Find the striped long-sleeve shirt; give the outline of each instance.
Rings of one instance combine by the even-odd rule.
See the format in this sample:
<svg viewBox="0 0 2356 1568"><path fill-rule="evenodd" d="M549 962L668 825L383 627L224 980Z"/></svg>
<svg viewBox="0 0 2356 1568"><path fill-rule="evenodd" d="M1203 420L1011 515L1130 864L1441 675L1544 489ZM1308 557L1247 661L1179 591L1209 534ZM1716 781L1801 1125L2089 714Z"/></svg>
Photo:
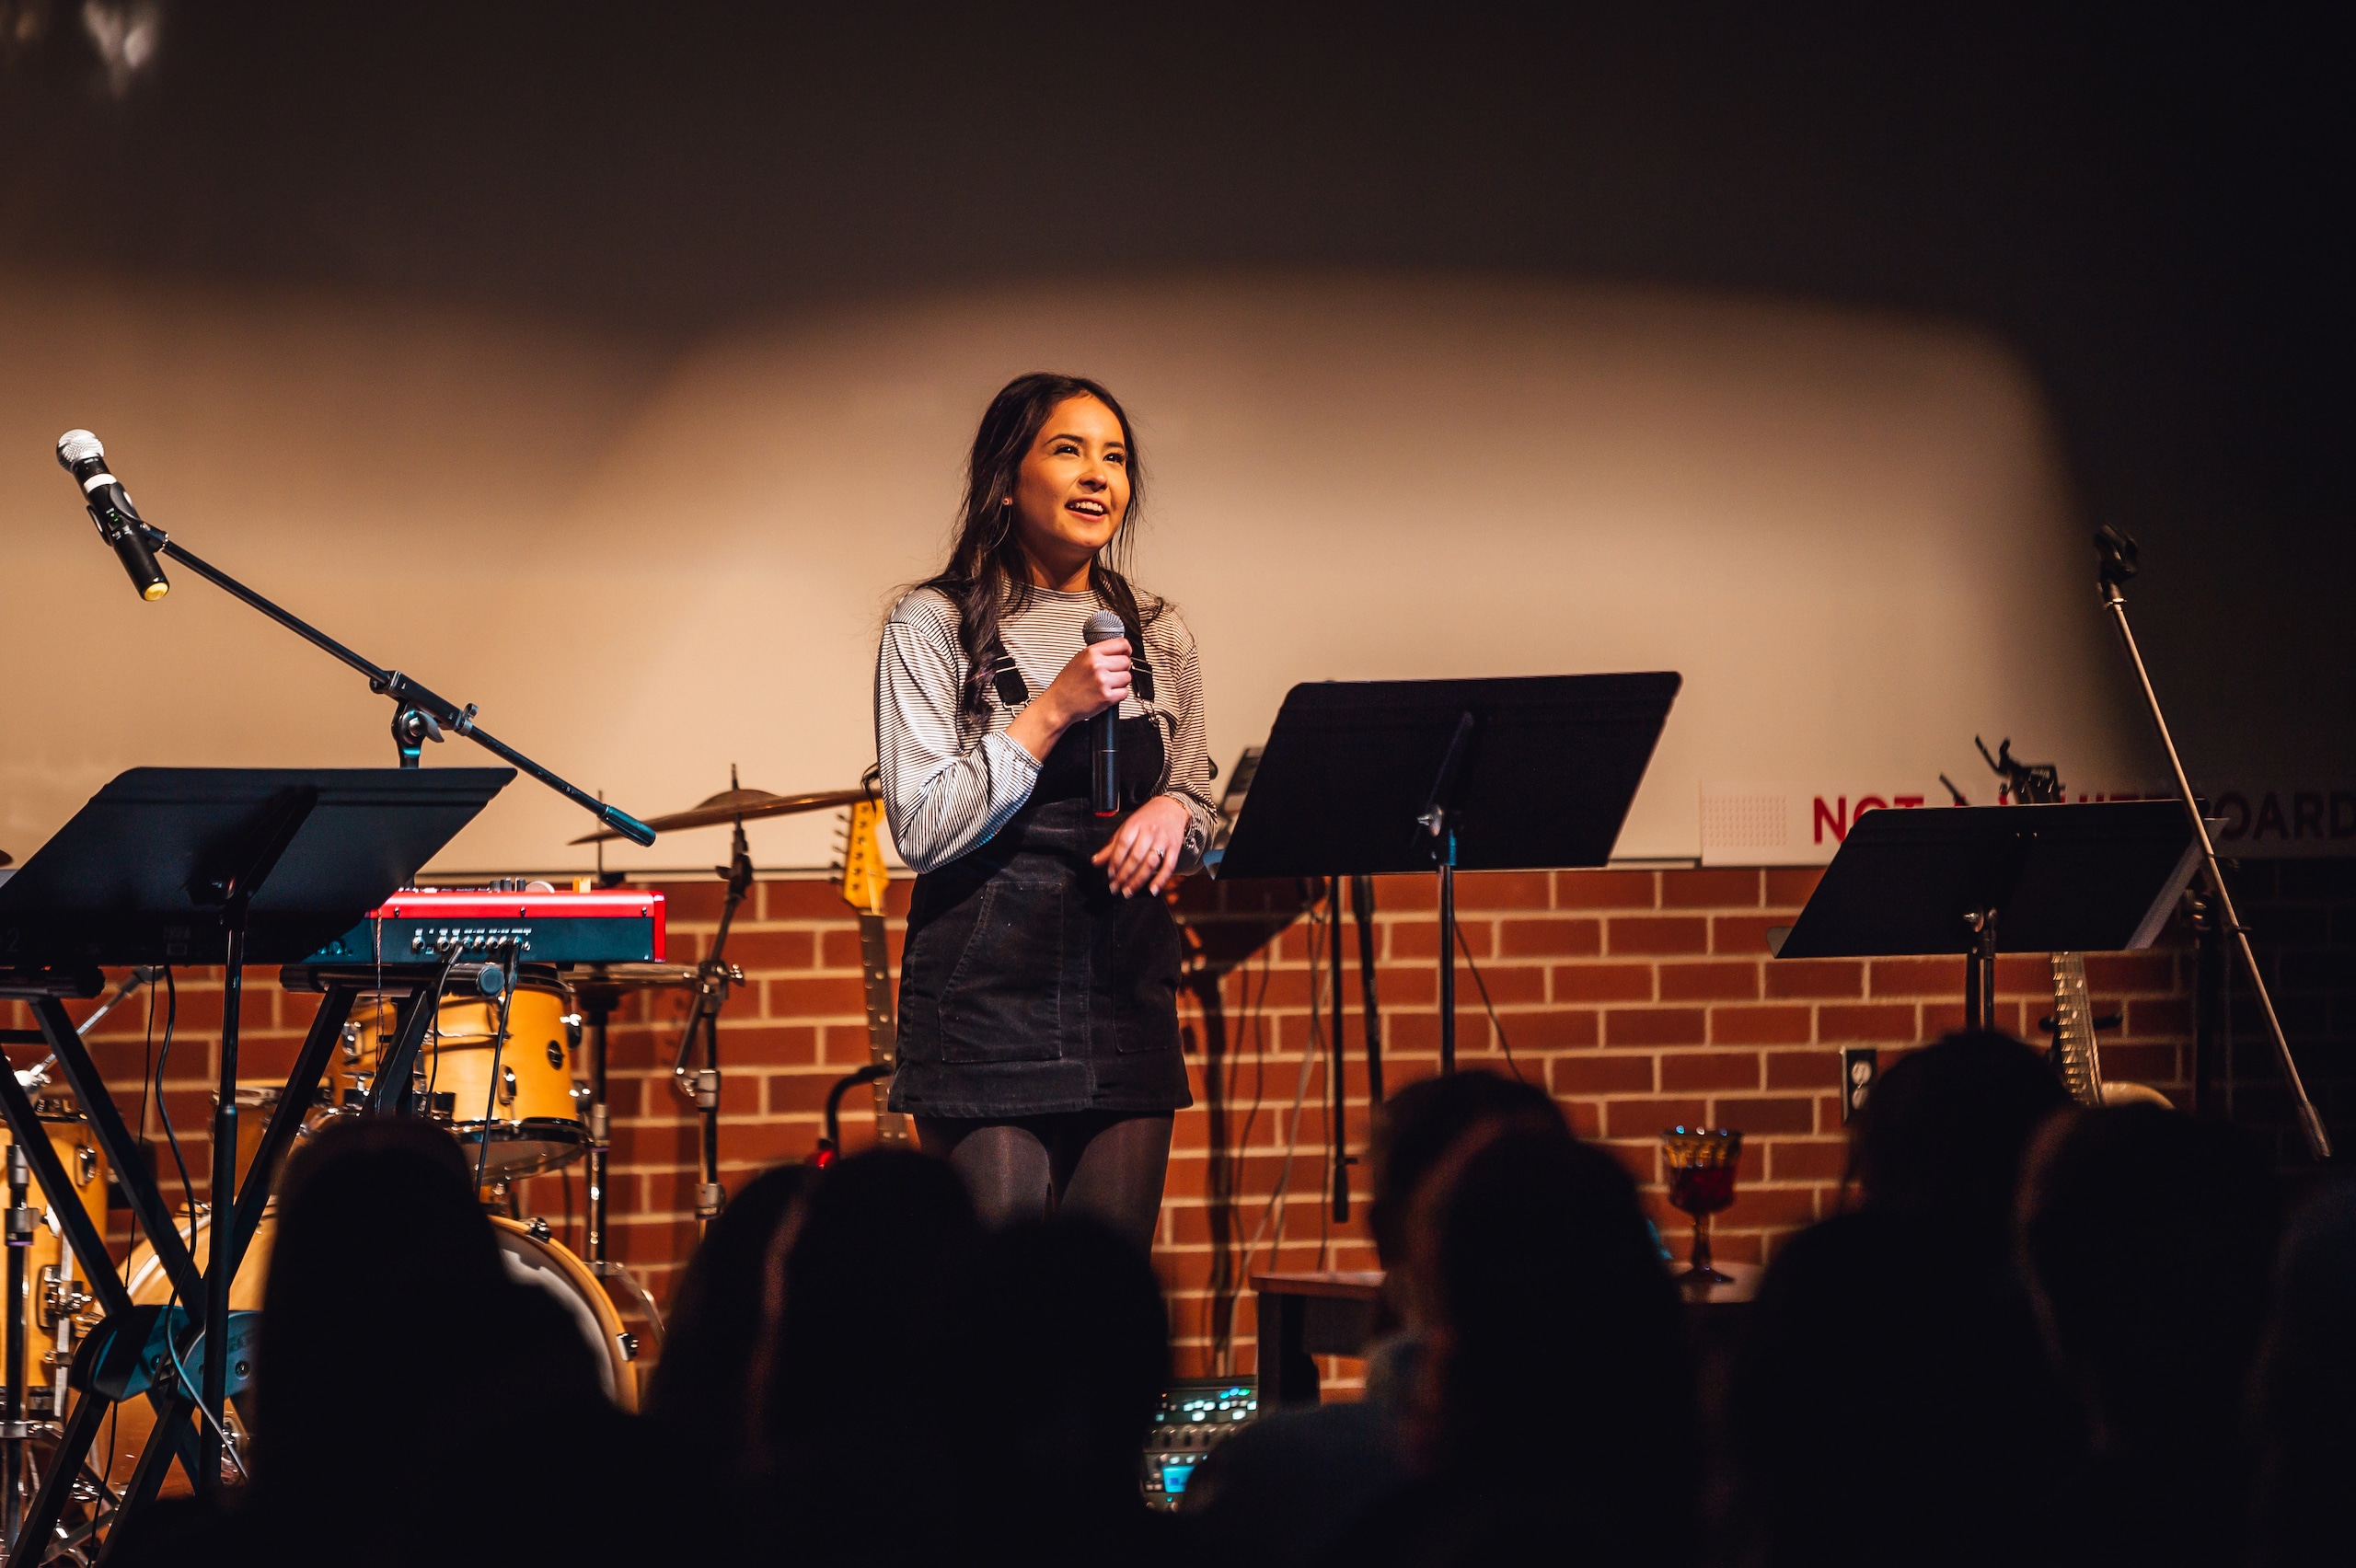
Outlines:
<svg viewBox="0 0 2356 1568"><path fill-rule="evenodd" d="M876 678L877 750L886 816L901 859L919 873L942 866L991 837L1028 801L1042 763L1005 732L1018 711L993 698L987 731L961 736L956 699L970 667L958 643L954 604L939 591L920 588L899 600L884 628ZM1151 716L1161 730L1167 757L1161 790L1187 809L1191 822L1181 854L1181 871L1195 870L1215 822L1197 653L1191 633L1175 609L1165 605L1142 630L1146 659L1153 671L1154 698L1145 702L1134 692L1120 707L1122 718ZM1034 589L1023 609L1000 619L999 640L1034 697L1043 692L1084 645L1084 622L1103 605L1091 594Z"/></svg>

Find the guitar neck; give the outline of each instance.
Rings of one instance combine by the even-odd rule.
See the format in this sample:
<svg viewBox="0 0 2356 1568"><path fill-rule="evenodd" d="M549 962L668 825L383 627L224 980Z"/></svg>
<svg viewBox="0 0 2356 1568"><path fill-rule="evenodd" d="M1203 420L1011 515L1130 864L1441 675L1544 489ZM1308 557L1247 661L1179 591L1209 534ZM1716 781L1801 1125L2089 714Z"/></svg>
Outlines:
<svg viewBox="0 0 2356 1568"><path fill-rule="evenodd" d="M2054 997L2055 1055L2065 1088L2078 1103L2098 1108L2103 1102L2101 1070L2083 957L2077 953L2057 952L2050 955Z"/></svg>
<svg viewBox="0 0 2356 1568"><path fill-rule="evenodd" d="M885 916L863 911L859 916L863 985L872 1063L889 1069L896 1067L896 1032ZM879 1142L903 1144L912 1141L907 1116L889 1111L890 1077L875 1079L872 1089Z"/></svg>
<svg viewBox="0 0 2356 1568"><path fill-rule="evenodd" d="M885 916L862 912L859 916L862 973L867 1023L872 1064L888 1067L895 1066L896 1033Z"/></svg>

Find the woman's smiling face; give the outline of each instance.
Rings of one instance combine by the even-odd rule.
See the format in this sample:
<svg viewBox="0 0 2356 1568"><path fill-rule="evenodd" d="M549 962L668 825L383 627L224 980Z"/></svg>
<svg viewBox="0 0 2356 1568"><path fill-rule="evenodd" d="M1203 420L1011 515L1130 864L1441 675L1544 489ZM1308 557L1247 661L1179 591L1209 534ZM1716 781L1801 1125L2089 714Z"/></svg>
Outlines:
<svg viewBox="0 0 2356 1568"><path fill-rule="evenodd" d="M1084 396L1066 399L1052 409L1021 465L1011 502L1021 545L1039 569L1042 584L1057 588L1083 587L1088 562L1117 534L1131 497L1127 446L1119 419L1096 398Z"/></svg>

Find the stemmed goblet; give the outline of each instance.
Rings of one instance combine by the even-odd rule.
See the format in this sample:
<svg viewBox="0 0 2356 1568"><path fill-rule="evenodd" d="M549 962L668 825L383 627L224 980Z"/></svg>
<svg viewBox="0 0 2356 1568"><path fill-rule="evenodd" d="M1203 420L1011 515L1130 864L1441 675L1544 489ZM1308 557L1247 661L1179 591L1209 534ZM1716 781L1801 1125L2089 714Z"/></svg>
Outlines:
<svg viewBox="0 0 2356 1568"><path fill-rule="evenodd" d="M1742 1140L1739 1130L1675 1127L1664 1131L1663 1145L1669 1169L1669 1199L1672 1205L1694 1217L1694 1235L1690 1269L1679 1278L1681 1284L1732 1284L1732 1277L1714 1268L1709 1239L1709 1216L1730 1205L1735 1194L1736 1168Z"/></svg>

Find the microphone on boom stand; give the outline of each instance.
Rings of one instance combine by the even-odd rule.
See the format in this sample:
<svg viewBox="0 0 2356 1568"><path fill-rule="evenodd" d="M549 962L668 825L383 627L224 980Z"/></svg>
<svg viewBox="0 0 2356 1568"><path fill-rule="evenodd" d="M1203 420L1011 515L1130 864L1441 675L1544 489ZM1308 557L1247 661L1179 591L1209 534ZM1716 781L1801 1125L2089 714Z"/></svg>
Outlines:
<svg viewBox="0 0 2356 1568"><path fill-rule="evenodd" d="M88 430L71 430L58 439L58 459L81 487L88 512L102 538L113 548L142 598L152 603L169 592L169 582L149 548L142 522L122 486L108 469L101 442Z"/></svg>
<svg viewBox="0 0 2356 1568"><path fill-rule="evenodd" d="M1091 772L1093 813L1099 817L1117 815L1120 809L1120 786L1117 751L1118 704L1113 705L1092 721ZM1126 636L1122 618L1111 610L1099 610L1089 617L1084 628L1084 640L1090 644Z"/></svg>

